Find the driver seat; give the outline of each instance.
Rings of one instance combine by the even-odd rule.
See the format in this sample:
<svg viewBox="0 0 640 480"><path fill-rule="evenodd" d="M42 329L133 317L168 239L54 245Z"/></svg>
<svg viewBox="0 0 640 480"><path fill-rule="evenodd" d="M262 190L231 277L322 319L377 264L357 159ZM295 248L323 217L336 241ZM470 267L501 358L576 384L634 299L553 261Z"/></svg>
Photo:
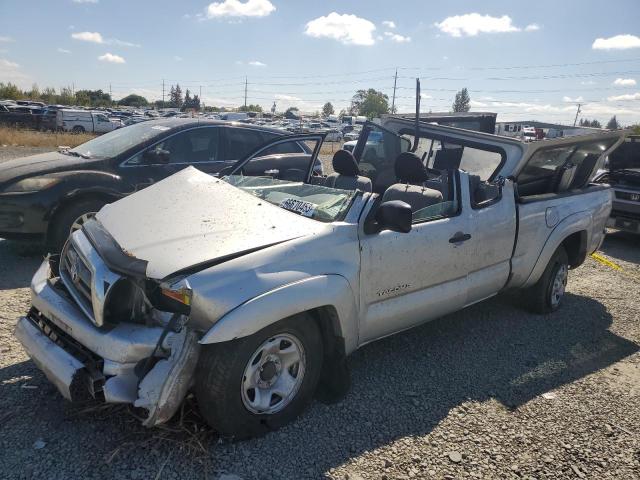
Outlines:
<svg viewBox="0 0 640 480"><path fill-rule="evenodd" d="M348 190L360 190L366 192L372 192L372 183L369 178L359 175L359 169L357 161L351 152L341 149L334 154L332 162L333 168L335 173L328 175L325 182L325 187Z"/></svg>
<svg viewBox="0 0 640 480"><path fill-rule="evenodd" d="M412 213L429 206L443 202L443 194L439 191L422 185L428 178L428 174L420 158L412 152L403 152L396 158L395 165L395 171L397 179L400 183L394 184L387 188L383 194L382 201L399 200L406 202L412 207Z"/></svg>

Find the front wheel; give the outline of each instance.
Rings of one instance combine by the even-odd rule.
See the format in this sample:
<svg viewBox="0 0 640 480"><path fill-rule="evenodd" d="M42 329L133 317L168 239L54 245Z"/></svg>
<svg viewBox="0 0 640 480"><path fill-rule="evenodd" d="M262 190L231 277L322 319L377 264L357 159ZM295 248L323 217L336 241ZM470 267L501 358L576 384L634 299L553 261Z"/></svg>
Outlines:
<svg viewBox="0 0 640 480"><path fill-rule="evenodd" d="M66 207L55 215L50 226L47 241L47 246L50 253L60 253L69 235L81 228L86 221L94 217L97 212L105 205L105 201L97 199L89 199L76 202Z"/></svg>
<svg viewBox="0 0 640 480"><path fill-rule="evenodd" d="M322 366L323 352L320 332L314 319L306 314L300 314L280 321L250 336L236 340L207 346L202 350L196 378L196 391L199 407L207 422L222 435L239 439L258 436L281 427L296 418L310 402L317 386Z"/></svg>
<svg viewBox="0 0 640 480"><path fill-rule="evenodd" d="M550 313L558 309L564 296L567 283L569 266L567 253L564 247L560 246L551 258L541 277L536 284L524 291L525 299L530 309L535 312L543 314Z"/></svg>

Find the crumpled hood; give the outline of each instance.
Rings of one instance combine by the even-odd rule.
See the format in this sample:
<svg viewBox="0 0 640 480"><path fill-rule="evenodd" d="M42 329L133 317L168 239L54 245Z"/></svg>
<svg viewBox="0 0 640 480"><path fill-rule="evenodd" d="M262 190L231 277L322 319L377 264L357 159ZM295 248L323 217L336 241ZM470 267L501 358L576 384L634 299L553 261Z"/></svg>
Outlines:
<svg viewBox="0 0 640 480"><path fill-rule="evenodd" d="M189 167L147 188L104 207L97 215L97 219L124 250L128 254L147 262L147 274L149 278L161 279L173 273L196 265L264 247L303 236L315 234L326 228L325 224L293 213L271 204L192 167Z"/></svg>
<svg viewBox="0 0 640 480"><path fill-rule="evenodd" d="M56 151L55 151L14 159L0 163L0 185L33 176L43 175L48 173L80 169L90 169L97 163L103 162L103 160L91 160L62 154Z"/></svg>

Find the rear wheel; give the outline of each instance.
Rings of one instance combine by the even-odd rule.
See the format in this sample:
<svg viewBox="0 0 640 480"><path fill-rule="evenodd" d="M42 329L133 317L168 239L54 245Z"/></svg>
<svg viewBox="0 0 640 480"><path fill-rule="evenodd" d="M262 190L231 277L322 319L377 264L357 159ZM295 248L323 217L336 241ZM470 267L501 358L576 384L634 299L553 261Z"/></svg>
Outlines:
<svg viewBox="0 0 640 480"><path fill-rule="evenodd" d="M72 132L75 133L84 133L85 131L84 127L80 125L77 125L73 127Z"/></svg>
<svg viewBox="0 0 640 480"><path fill-rule="evenodd" d="M95 215L106 203L104 200L94 199L88 199L76 202L66 207L61 211L55 215L50 226L47 244L49 252L54 253L60 253L66 241L70 234L81 228L84 223Z"/></svg>
<svg viewBox="0 0 640 480"><path fill-rule="evenodd" d="M306 314L300 314L280 321L248 337L205 347L202 351L197 373L196 390L200 410L209 424L223 435L239 439L261 435L289 423L301 413L311 400L317 386L322 366L323 355L321 334L314 319Z"/></svg>
<svg viewBox="0 0 640 480"><path fill-rule="evenodd" d="M544 314L552 312L558 309L564 296L568 278L568 256L564 247L560 246L553 255L538 282L524 291L525 299L530 309L534 312Z"/></svg>

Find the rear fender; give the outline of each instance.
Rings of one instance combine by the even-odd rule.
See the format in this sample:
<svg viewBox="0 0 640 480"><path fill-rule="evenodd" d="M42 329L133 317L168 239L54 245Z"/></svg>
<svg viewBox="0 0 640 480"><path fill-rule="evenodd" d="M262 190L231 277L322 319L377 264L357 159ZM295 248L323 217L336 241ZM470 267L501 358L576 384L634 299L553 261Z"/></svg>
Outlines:
<svg viewBox="0 0 640 480"><path fill-rule="evenodd" d="M348 354L357 348L358 340L358 312L353 291L348 281L342 276L333 274L317 276L277 288L249 300L228 313L206 332L200 341L201 344L211 344L229 341L248 336L284 318L320 307L333 306L337 313L336 335L341 336L345 342L345 353Z"/></svg>
<svg viewBox="0 0 640 480"><path fill-rule="evenodd" d="M588 234L592 231L593 225L593 220L591 214L587 211L578 212L567 217L557 225L547 239L540 255L539 256L533 269L525 283L522 287L529 287L536 283L540 278L554 253L567 237L577 232L584 231ZM589 239L587 239L587 246L589 243Z"/></svg>

